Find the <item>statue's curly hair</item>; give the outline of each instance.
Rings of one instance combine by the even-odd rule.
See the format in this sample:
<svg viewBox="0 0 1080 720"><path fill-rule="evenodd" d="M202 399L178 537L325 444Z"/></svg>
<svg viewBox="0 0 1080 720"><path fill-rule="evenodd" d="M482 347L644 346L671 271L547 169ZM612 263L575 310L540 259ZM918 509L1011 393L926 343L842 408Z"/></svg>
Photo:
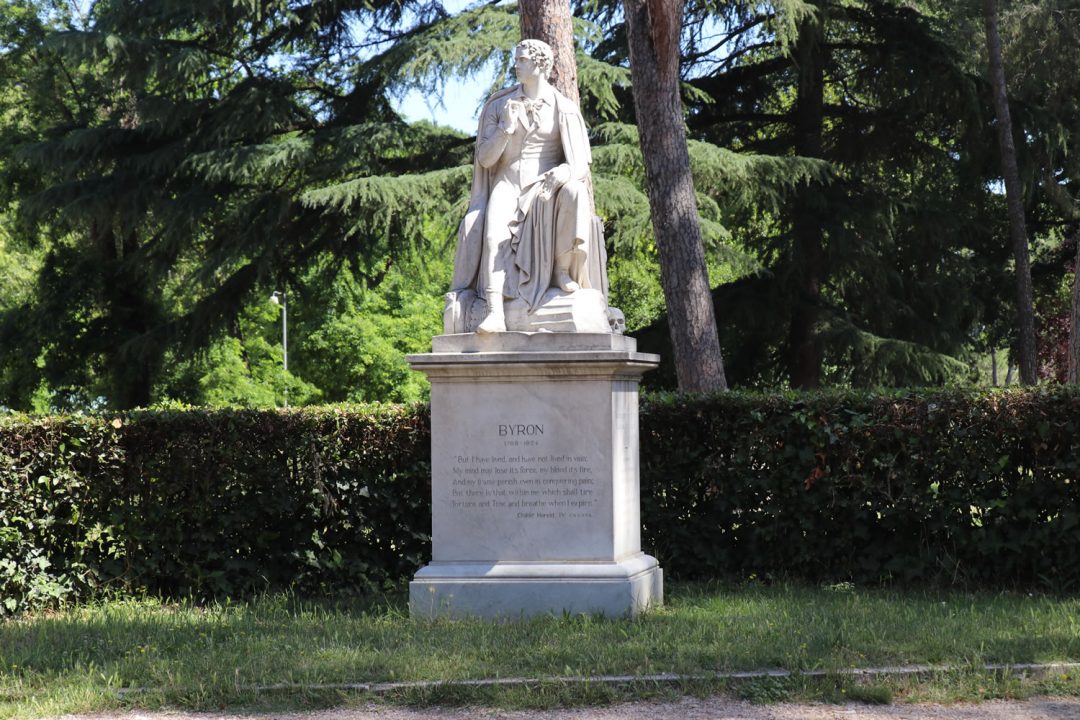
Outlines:
<svg viewBox="0 0 1080 720"><path fill-rule="evenodd" d="M537 65L545 77L549 76L553 66L553 50L548 44L540 40L534 39L527 39L520 42L515 48L515 56L518 50L524 51L527 56Z"/></svg>

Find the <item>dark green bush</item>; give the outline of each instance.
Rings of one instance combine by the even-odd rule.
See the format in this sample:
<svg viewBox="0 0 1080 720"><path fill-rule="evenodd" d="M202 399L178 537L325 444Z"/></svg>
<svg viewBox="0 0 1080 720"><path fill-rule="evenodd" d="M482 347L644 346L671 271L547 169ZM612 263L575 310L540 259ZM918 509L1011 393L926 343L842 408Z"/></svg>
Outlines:
<svg viewBox="0 0 1080 720"><path fill-rule="evenodd" d="M12 612L25 605L36 606L71 597L99 584L103 562L109 563L116 552L113 528L100 516L125 475L124 454L118 430L103 419L66 420L49 418L33 419L6 418L0 421L0 614Z"/></svg>
<svg viewBox="0 0 1080 720"><path fill-rule="evenodd" d="M0 421L0 588L7 610L49 599L84 595L107 588L182 596L232 595L287 586L304 593L334 589L366 589L410 575L421 564L430 542L429 422L426 409L385 407L374 410L312 409L286 411L198 411L138 412L115 417L11 418Z"/></svg>
<svg viewBox="0 0 1080 720"><path fill-rule="evenodd" d="M1080 552L1074 547L1080 524L1080 388L1053 387L1027 391L944 391L897 394L766 395L731 393L705 398L652 398L643 404L641 423L642 512L645 546L657 555L669 577L788 578L815 582L908 583L1075 590L1080 587ZM429 419L426 408L315 408L286 411L147 411L107 417L0 418L0 602L5 611L115 589L181 596L233 595L287 587L303 592L366 590L409 577L430 555Z"/></svg>
<svg viewBox="0 0 1080 720"><path fill-rule="evenodd" d="M1053 386L1029 391L948 391L869 395L856 393L786 396L731 393L706 399L676 398L648 404L641 421L642 511L646 539L670 574L683 577L792 577L810 581L905 582L1074 590L1080 588L1080 552L1075 545L1080 525L1080 388Z"/></svg>

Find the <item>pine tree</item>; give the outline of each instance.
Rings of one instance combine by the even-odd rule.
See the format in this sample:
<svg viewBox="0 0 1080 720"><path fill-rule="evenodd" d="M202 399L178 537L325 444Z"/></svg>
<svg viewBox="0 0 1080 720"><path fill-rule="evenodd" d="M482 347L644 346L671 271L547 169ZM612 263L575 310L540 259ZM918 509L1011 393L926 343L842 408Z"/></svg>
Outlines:
<svg viewBox="0 0 1080 720"><path fill-rule="evenodd" d="M793 308L789 327L790 381L793 387L806 389L819 387L821 383L822 361L821 343L817 333L822 295L821 288L825 275L824 223L820 193L817 186L809 184L795 197L792 210L793 264L797 269ZM794 152L800 157L824 159L824 104L825 84L823 20L819 14L805 16L799 24L798 36L793 51L798 79L796 100L793 112Z"/></svg>
<svg viewBox="0 0 1080 720"><path fill-rule="evenodd" d="M998 24L997 0L984 0L983 7L986 30L986 40L997 125L996 130L1000 149L1002 172L1004 177L1011 241L1015 261L1017 302L1018 345L1017 352L1021 381L1029 385L1037 383L1037 372L1034 313L1029 254L1029 244L1023 205L1023 192L1020 181L1013 136L1014 132L1009 106Z"/></svg>
<svg viewBox="0 0 1080 720"><path fill-rule="evenodd" d="M393 255L417 240L424 214L445 212L465 189L467 144L459 135L427 126L406 126L393 111L388 100L393 77L383 70L407 63L394 46L362 61L339 62L364 50L351 36L352 23L366 23L375 35L415 11L416 21L405 35L421 36L447 15L437 3L392 1L228 4L206 1L182 5L115 0L97 3L85 29L54 34L49 42L62 48L66 62L89 69L94 91L80 93L81 113L47 131L45 141L22 148L21 155L36 168L49 186L22 199L24 216L41 231L60 229L75 240L55 246L41 279L59 295L37 302L35 311L60 318L64 333L40 338L47 372L56 380L92 359L105 381L102 392L113 407L146 405L168 348L198 349L231 329L244 304L278 286L295 282L300 272L326 253L353 260L360 275L376 281ZM16 344L24 349L32 340L23 335Z"/></svg>
<svg viewBox="0 0 1080 720"><path fill-rule="evenodd" d="M1076 256L1073 268L1073 277L1071 291L1068 358L1067 382L1076 384L1080 383L1080 233L1075 236L1076 244Z"/></svg>
<svg viewBox="0 0 1080 720"><path fill-rule="evenodd" d="M717 302L731 318L729 369L738 382L773 382L785 374L792 386L805 387L820 383L913 384L940 382L967 372L960 360L982 307L990 307L999 289L1005 259L992 250L992 234L985 232L987 151L982 135L980 86L939 21L915 8L873 2L778 3L776 12L753 5L728 7L718 39L693 31L696 45L723 45L729 53L702 73L686 71L694 88L708 95L710 103L690 102L690 135L740 151L821 159L832 171L807 182L773 214L774 223L750 218L734 225L734 240L762 260L762 274L716 289ZM719 16L702 4L701 17L714 20Z"/></svg>
<svg viewBox="0 0 1080 720"><path fill-rule="evenodd" d="M707 392L727 388L712 302L684 127L679 89L678 63L683 1L662 2L639 0L626 0L625 7L636 113L645 163L646 181L661 269L678 384L683 392Z"/></svg>
<svg viewBox="0 0 1080 720"><path fill-rule="evenodd" d="M44 140L49 127L66 127L81 121L93 108L93 98L99 94L99 85L91 69L62 57L46 40L55 33L76 29L80 20L67 4L10 0L0 3L0 182L0 217L15 252L31 254L35 261L33 277L23 277L24 290L16 295L15 288L4 285L8 303L0 312L0 404L23 408L47 407L49 385L83 405L93 401L102 369L77 358L88 345L105 346L103 341L85 331L89 325L102 326L97 298L82 311L82 322L71 321L73 306L85 300L98 267L74 260L76 241L61 227L52 228L52 238L29 231L18 215L24 198L44 188L45 177L20 157L20 148ZM55 282L56 275L70 269L71 276ZM50 355L61 360L47 364Z"/></svg>
<svg viewBox="0 0 1080 720"><path fill-rule="evenodd" d="M1063 242L1049 260L1034 265L1035 292L1053 292L1059 285L1061 268L1072 269L1070 306L1062 318L1069 327L1066 376L1077 382L1077 359L1080 348L1080 283L1073 246L1080 236L1080 194L1075 190L1080 182L1080 159L1074 151L1076 133L1080 131L1080 56L1074 51L1080 42L1080 3L1075 0L1048 0L1038 3L1011 3L1001 17L1006 77L1010 96L1024 126L1020 134L1027 142L1021 144L1022 154L1021 184L1027 189L1024 199L1033 237L1056 235L1058 239L1070 238L1072 242ZM1038 342L1040 350L1046 341L1040 335Z"/></svg>

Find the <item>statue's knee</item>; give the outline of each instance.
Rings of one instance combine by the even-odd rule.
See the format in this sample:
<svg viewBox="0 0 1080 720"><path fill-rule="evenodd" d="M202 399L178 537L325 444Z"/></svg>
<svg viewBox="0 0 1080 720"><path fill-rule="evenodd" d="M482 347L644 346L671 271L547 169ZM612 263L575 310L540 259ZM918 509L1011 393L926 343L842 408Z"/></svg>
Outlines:
<svg viewBox="0 0 1080 720"><path fill-rule="evenodd" d="M573 179L563 185L560 192L565 196L565 199L575 202L587 196L587 190L585 184L581 180Z"/></svg>

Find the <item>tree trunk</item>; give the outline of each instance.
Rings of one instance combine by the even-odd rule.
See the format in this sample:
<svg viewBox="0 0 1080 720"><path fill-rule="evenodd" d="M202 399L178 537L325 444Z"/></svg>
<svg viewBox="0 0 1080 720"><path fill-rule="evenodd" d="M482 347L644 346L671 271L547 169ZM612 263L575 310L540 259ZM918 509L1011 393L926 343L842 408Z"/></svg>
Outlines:
<svg viewBox="0 0 1080 720"><path fill-rule="evenodd" d="M579 99L573 30L569 0L519 0L519 14L522 39L539 39L551 46L554 53L554 64L549 80L554 87L576 103Z"/></svg>
<svg viewBox="0 0 1080 720"><path fill-rule="evenodd" d="M816 333L820 312L821 283L825 272L822 220L817 210L820 189L811 183L800 190L794 202L792 221L793 242L793 260L795 272L795 295L789 330L789 376L792 387L806 389L821 387L822 351ZM824 156L823 128L824 96L824 61L822 45L821 20L815 16L802 21L796 48L799 82L794 118L795 152L801 157L820 158Z"/></svg>
<svg viewBox="0 0 1080 720"><path fill-rule="evenodd" d="M683 0L624 0L630 55L634 103L646 173L646 182L658 252L679 390L686 392L705 392L727 388L719 344L691 172L682 109L678 60Z"/></svg>
<svg viewBox="0 0 1080 720"><path fill-rule="evenodd" d="M145 277L132 257L138 248L137 237L132 231L119 240L109 224L93 221L90 227L90 239L100 258L103 281L100 301L103 317L97 328L98 351L103 355L110 408L124 410L150 405L153 381L158 363L157 353L129 351L129 343L144 335L150 329L153 310L148 300Z"/></svg>
<svg viewBox="0 0 1080 720"><path fill-rule="evenodd" d="M1005 186L1011 239L1015 258L1017 290L1018 358L1021 383L1031 385L1037 383L1037 368L1032 285L1029 258L1029 248L1022 199L1022 188L1020 182L1009 107L998 25L996 0L983 0L991 83L997 123L997 131Z"/></svg>
<svg viewBox="0 0 1080 720"><path fill-rule="evenodd" d="M156 351L147 349L131 350L128 345L145 335L152 326L153 309L148 298L149 292L145 274L140 271L133 257L138 249L138 238L133 230L125 235L121 243L121 255L110 272L111 278L107 291L109 309L113 316L120 346L112 349L114 368L115 396L111 399L119 409L131 409L149 406L157 361L155 357Z"/></svg>
<svg viewBox="0 0 1080 720"><path fill-rule="evenodd" d="M1068 357L1068 366L1067 383L1080 383L1080 230L1075 234L1076 244L1076 259L1074 267L1074 273L1071 298L1071 312Z"/></svg>

